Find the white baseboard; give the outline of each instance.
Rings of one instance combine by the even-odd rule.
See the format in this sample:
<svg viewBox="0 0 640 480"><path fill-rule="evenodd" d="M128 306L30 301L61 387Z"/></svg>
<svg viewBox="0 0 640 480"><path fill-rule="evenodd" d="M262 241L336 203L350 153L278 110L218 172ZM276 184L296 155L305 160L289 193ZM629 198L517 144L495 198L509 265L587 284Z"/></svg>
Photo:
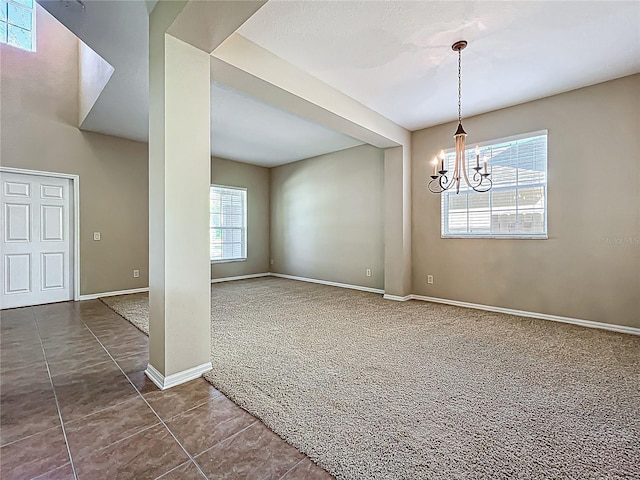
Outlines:
<svg viewBox="0 0 640 480"><path fill-rule="evenodd" d="M115 296L146 292L150 291L148 287L116 291L82 295L79 296L79 301L96 299L103 297ZM269 276L271 274L267 272L257 274L229 277L215 279L211 279L211 284L215 283L222 282L245 279L263 277Z"/></svg>
<svg viewBox="0 0 640 480"><path fill-rule="evenodd" d="M270 273L270 276L313 283L351 289L380 294L384 294L384 290L361 286L341 283L309 278L283 274L275 273Z"/></svg>
<svg viewBox="0 0 640 480"><path fill-rule="evenodd" d="M411 299L451 305L501 313L525 317L547 320L578 325L580 326L636 335L640 335L640 328L613 324L573 318L527 311L518 310L459 301L411 294Z"/></svg>
<svg viewBox="0 0 640 480"><path fill-rule="evenodd" d="M163 390L182 384L200 377L206 372L211 370L212 366L211 362L208 362L188 369L165 377L156 369L150 364L148 364L145 374L159 389Z"/></svg>
<svg viewBox="0 0 640 480"><path fill-rule="evenodd" d="M272 275L268 272L264 272L266 273L251 274L238 276L226 277L211 279L211 283L217 283L231 281L256 278L265 277Z"/></svg>
<svg viewBox="0 0 640 480"><path fill-rule="evenodd" d="M399 301L407 301L411 299L412 299L412 295L400 296L389 294L384 294L383 298L388 300Z"/></svg>
<svg viewBox="0 0 640 480"><path fill-rule="evenodd" d="M413 294L402 296L385 294L384 290L361 286L340 283L276 273L264 273L220 278L211 280L212 283L271 276L332 286L352 289L374 293L383 294L383 298L394 301L418 300L495 312L572 324L593 328L635 335L640 335L640 328L626 326L560 316L479 304ZM84 295L79 296L79 300L89 300L104 297L140 293L149 291L148 287L141 288ZM153 372L148 370L147 374L152 381L161 388L153 377Z"/></svg>
<svg viewBox="0 0 640 480"><path fill-rule="evenodd" d="M117 296L130 294L148 292L150 288L146 287L141 288L131 289L125 290L115 291L99 293L94 294L80 295L79 298L80 301L87 300L97 299L101 297Z"/></svg>

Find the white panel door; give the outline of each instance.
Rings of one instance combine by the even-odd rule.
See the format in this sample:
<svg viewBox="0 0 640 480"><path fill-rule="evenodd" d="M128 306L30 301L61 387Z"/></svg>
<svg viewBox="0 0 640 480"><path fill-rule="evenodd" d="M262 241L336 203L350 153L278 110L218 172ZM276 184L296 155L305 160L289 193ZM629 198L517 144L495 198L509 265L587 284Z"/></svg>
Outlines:
<svg viewBox="0 0 640 480"><path fill-rule="evenodd" d="M72 288L71 237L71 182L67 179L23 174L0 172L2 221L1 220L0 257L0 271L2 275L0 283L0 307L4 309L71 300L73 296Z"/></svg>

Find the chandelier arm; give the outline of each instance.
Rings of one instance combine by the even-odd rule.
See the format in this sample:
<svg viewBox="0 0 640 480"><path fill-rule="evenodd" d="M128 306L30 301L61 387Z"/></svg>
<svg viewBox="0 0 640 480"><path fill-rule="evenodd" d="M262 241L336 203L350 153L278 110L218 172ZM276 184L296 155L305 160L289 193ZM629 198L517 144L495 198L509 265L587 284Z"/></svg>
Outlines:
<svg viewBox="0 0 640 480"><path fill-rule="evenodd" d="M442 174L435 177L435 179L432 175L432 179L428 185L428 189L433 193L441 193L449 189L453 186L454 182L449 180L446 174ZM437 180L437 186L440 190L435 190L432 188L432 184L436 183Z"/></svg>
<svg viewBox="0 0 640 480"><path fill-rule="evenodd" d="M481 173L479 169L474 168L476 171L473 176L473 181L475 182L475 186L471 186L475 191L482 192L486 192L492 188L492 181L490 177L491 173ZM485 184L485 180L490 184L486 189L477 189Z"/></svg>
<svg viewBox="0 0 640 480"><path fill-rule="evenodd" d="M473 190L479 193L485 193L491 190L493 183L491 179L487 176L486 177L482 176L481 182L474 187L471 187ZM487 187L480 188L483 184L485 179L489 182Z"/></svg>
<svg viewBox="0 0 640 480"><path fill-rule="evenodd" d="M473 183L469 180L465 165L465 180L468 186L477 192L483 193L491 189L492 185L492 181L489 176L491 174L482 174L477 169L472 178ZM483 187L486 179L489 183L489 187Z"/></svg>

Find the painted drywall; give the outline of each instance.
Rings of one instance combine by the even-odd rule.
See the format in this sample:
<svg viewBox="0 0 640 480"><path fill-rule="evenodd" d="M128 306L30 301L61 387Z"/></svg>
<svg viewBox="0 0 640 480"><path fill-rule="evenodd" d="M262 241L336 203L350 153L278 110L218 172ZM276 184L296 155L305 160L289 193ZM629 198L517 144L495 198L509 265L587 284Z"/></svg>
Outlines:
<svg viewBox="0 0 640 480"><path fill-rule="evenodd" d="M225 186L247 188L247 261L216 263L211 264L211 279L263 273L269 272L269 263L270 241L269 235L270 221L270 198L269 191L270 174L268 168L248 164L224 159L211 157L211 183Z"/></svg>
<svg viewBox="0 0 640 480"><path fill-rule="evenodd" d="M384 194L385 264L384 290L396 295L410 294L411 277L411 133L383 116L306 73L288 62L241 36L234 34L216 49L212 57L212 75L215 80L235 87L258 99L379 148L402 147L401 155L390 155L385 165L385 191L390 194Z"/></svg>
<svg viewBox="0 0 640 480"><path fill-rule="evenodd" d="M403 297L411 293L411 192L411 143L398 147L384 149L384 248L385 270L384 287L385 295L390 295Z"/></svg>
<svg viewBox="0 0 640 480"><path fill-rule="evenodd" d="M83 42L79 40L79 119L78 124L82 125L84 121L96 102L114 72L114 68L105 60Z"/></svg>
<svg viewBox="0 0 640 480"><path fill-rule="evenodd" d="M369 145L365 145L308 159L271 169L271 255L273 259L272 272L380 289L384 288L384 247L383 222L384 158L383 151ZM367 277L365 273L368 268L372 270L372 277Z"/></svg>
<svg viewBox="0 0 640 480"><path fill-rule="evenodd" d="M634 75L463 120L469 144L548 128L548 240L440 239L440 197L429 193L426 187L431 167L429 162L439 150L453 146L454 123L413 132L413 292L421 295L636 327L640 327L640 75ZM427 274L434 275L434 285L427 285Z"/></svg>
<svg viewBox="0 0 640 480"><path fill-rule="evenodd" d="M211 299L209 258L210 106L209 54L163 32L169 20L175 18L175 4L163 2L154 9L150 19L150 80L149 167L149 262L149 364L166 377L192 369L208 368L210 355Z"/></svg>
<svg viewBox="0 0 640 480"><path fill-rule="evenodd" d="M1 107L0 162L2 166L80 175L80 241L81 295L148 286L148 190L147 145L114 137L80 131L77 127L79 106L78 93L78 39L39 6L37 12L38 35L36 52L26 52L0 43ZM101 241L93 241L93 232L101 232ZM140 278L133 278L133 269L140 269Z"/></svg>

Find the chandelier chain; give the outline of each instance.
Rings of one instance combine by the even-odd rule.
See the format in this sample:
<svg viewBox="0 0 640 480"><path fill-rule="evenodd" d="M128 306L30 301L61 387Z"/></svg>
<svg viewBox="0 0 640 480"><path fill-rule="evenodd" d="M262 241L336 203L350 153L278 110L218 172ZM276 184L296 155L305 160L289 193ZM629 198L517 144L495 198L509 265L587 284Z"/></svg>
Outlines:
<svg viewBox="0 0 640 480"><path fill-rule="evenodd" d="M458 118L460 124L461 122L461 50L458 50L458 104Z"/></svg>

